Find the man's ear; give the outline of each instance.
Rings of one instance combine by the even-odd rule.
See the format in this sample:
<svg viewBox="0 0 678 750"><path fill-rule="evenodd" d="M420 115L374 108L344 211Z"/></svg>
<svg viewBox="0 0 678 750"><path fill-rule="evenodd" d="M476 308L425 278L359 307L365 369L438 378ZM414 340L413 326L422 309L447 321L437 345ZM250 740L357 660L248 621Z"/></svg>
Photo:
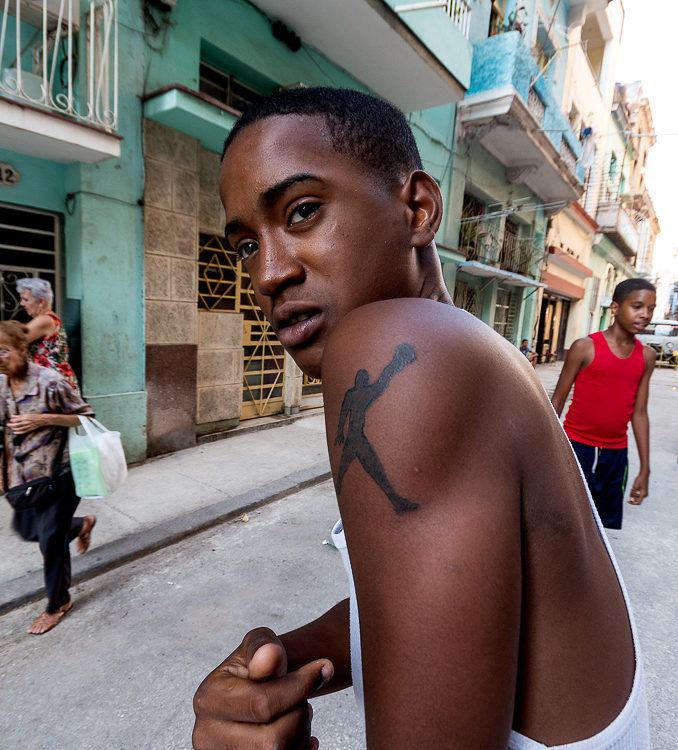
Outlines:
<svg viewBox="0 0 678 750"><path fill-rule="evenodd" d="M443 210L443 202L440 190L434 179L424 171L418 170L412 172L402 188L403 196L409 208L408 216L412 238L411 243L413 247L424 248L432 243L442 220Z"/></svg>

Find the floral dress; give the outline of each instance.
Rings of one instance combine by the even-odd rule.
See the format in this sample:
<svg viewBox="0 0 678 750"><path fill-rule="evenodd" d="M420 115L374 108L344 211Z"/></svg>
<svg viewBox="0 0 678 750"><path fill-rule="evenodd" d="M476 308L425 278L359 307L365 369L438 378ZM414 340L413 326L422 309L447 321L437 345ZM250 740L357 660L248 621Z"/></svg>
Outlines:
<svg viewBox="0 0 678 750"><path fill-rule="evenodd" d="M35 364L56 370L66 379L71 386L79 392L79 385L75 374L68 361L68 344L64 326L56 314L51 312L46 313L54 322L56 327L54 333L50 336L46 336L31 343L29 347L29 352Z"/></svg>

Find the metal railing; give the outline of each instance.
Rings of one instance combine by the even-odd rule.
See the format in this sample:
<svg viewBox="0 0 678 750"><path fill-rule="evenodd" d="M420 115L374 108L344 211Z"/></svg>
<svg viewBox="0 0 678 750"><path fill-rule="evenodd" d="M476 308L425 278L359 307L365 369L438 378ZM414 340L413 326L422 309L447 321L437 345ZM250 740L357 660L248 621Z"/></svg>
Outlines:
<svg viewBox="0 0 678 750"><path fill-rule="evenodd" d="M498 241L499 229L495 223L484 219L465 218L461 220L460 237L460 251L464 253L468 261L477 261L489 265L498 265L499 245Z"/></svg>
<svg viewBox="0 0 678 750"><path fill-rule="evenodd" d="M435 8L444 8L446 13L459 28L463 35L468 38L470 30L471 10L471 6L469 0L426 0L418 2L396 5L393 10L399 14L413 11L430 9Z"/></svg>
<svg viewBox="0 0 678 750"><path fill-rule="evenodd" d="M546 107L544 103L533 87L531 87L528 94L528 109L535 118L540 126L544 124L543 123Z"/></svg>
<svg viewBox="0 0 678 750"><path fill-rule="evenodd" d="M509 233L505 233L502 244L499 260L500 268L526 276L531 276L535 250L534 242L529 238L521 238Z"/></svg>
<svg viewBox="0 0 678 750"><path fill-rule="evenodd" d="M574 174L576 171L577 157L572 149L563 136L561 141L560 150L560 155L567 166Z"/></svg>
<svg viewBox="0 0 678 750"><path fill-rule="evenodd" d="M0 94L110 131L116 131L118 122L118 0L4 0L0 37Z"/></svg>
<svg viewBox="0 0 678 750"><path fill-rule="evenodd" d="M459 28L463 35L467 38L469 37L471 14L471 6L468 0L448 0L447 8L447 12L449 16Z"/></svg>
<svg viewBox="0 0 678 750"><path fill-rule="evenodd" d="M535 244L532 238L519 237L510 232L504 232L500 242L499 227L494 223L485 219L468 218L462 219L460 233L460 249L469 261L476 261L518 274L532 277L536 254Z"/></svg>

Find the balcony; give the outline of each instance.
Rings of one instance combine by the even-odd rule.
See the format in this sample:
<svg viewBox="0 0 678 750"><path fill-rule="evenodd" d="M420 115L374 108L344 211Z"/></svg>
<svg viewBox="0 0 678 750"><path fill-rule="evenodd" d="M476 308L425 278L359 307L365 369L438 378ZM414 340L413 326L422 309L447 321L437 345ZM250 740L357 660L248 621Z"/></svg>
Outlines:
<svg viewBox="0 0 678 750"><path fill-rule="evenodd" d="M499 228L495 222L485 219L462 219L459 251L465 254L468 264L461 264L460 268L475 275L494 276L508 279L512 276L523 277L523 284L519 279L513 278L514 285L523 286L530 285L529 281L535 277L537 255L538 251L532 238L522 238L505 231L501 239Z"/></svg>
<svg viewBox="0 0 678 750"><path fill-rule="evenodd" d="M0 142L4 148L59 162L94 162L120 155L120 138L116 133L118 122L118 0L4 0L0 28Z"/></svg>
<svg viewBox="0 0 678 750"><path fill-rule="evenodd" d="M632 259L637 255L639 244L639 232L635 223L631 218L622 204L618 202L608 202L599 204L596 219L600 232L604 233L624 255L628 259Z"/></svg>
<svg viewBox="0 0 678 750"><path fill-rule="evenodd" d="M468 142L478 142L506 168L507 179L510 184L524 184L549 207L557 208L578 199L582 192L583 171L578 162L581 152L581 145L551 92L551 84L541 73L519 31L510 31L490 38L475 45L470 89L458 107L462 138Z"/></svg>
<svg viewBox="0 0 678 750"><path fill-rule="evenodd" d="M401 6L423 4L398 2L392 0L287 0L257 0L256 5L285 24L303 39L376 93L400 107L405 113L459 101L468 87L471 74L472 46L464 34L468 32L470 8L467 0L450 0L445 6L419 10L402 10Z"/></svg>

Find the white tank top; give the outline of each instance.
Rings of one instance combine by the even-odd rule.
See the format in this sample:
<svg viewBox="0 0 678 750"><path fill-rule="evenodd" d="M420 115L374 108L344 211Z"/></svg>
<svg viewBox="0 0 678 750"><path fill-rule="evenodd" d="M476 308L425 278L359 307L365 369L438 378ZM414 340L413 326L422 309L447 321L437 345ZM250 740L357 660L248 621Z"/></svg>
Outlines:
<svg viewBox="0 0 678 750"><path fill-rule="evenodd" d="M550 746L551 750L650 750L648 713L642 655L637 635L636 626L627 591L608 541L589 493L589 499L600 533L612 562L624 597L631 624L636 663L633 685L629 699L617 717L603 730L591 738L559 746ZM350 585L350 626L351 664L355 697L364 719L364 705L359 621L357 603L351 567L341 520L332 529L332 541L340 552ZM541 750L549 747L512 730L506 750Z"/></svg>

